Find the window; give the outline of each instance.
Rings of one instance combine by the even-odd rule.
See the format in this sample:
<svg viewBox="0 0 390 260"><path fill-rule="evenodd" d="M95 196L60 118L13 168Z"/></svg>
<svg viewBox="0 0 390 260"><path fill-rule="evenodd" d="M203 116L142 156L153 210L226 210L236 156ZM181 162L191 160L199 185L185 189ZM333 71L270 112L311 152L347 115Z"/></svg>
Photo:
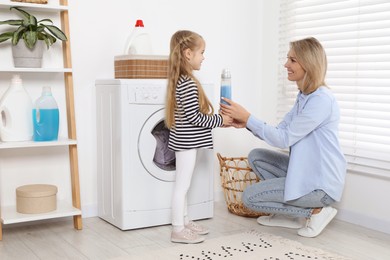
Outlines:
<svg viewBox="0 0 390 260"><path fill-rule="evenodd" d="M285 61L289 46L289 42L311 36L316 37L323 45L326 51L328 59L328 69L326 82L336 96L341 110L340 131L340 140L343 151L347 159L349 170L364 173L390 178L390 0L348 0L344 1L328 0L281 0L280 17L279 52L279 58ZM297 88L294 82L289 82L286 78L285 69L281 68L279 75L278 112L278 119L282 119L283 115L293 106L297 92Z"/></svg>

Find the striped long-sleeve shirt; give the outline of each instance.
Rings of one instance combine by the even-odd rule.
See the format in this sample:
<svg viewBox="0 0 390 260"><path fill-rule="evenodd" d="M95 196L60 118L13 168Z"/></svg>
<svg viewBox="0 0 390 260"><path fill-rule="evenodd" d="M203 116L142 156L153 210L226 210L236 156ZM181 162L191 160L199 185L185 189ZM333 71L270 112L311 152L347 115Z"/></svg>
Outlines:
<svg viewBox="0 0 390 260"><path fill-rule="evenodd" d="M188 77L181 75L178 81L176 89L176 98L177 106L175 110L175 126L170 131L168 148L175 151L201 148L212 149L213 147L213 143L211 129L222 126L223 122L222 116L218 114L212 114L210 115L201 113L199 109L199 97L196 83Z"/></svg>

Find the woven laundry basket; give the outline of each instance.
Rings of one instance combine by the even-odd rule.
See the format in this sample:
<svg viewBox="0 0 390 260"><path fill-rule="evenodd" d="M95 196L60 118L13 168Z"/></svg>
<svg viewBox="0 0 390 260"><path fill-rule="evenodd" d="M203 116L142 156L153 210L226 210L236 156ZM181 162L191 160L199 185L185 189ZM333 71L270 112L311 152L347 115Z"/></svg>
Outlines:
<svg viewBox="0 0 390 260"><path fill-rule="evenodd" d="M21 2L28 3L43 4L47 4L48 2L48 0L10 0L13 2Z"/></svg>
<svg viewBox="0 0 390 260"><path fill-rule="evenodd" d="M168 78L168 56L148 55L123 55L119 56L115 56L114 67L115 65L115 78L144 79L164 79Z"/></svg>
<svg viewBox="0 0 390 260"><path fill-rule="evenodd" d="M217 155L220 165L220 170L221 182L224 193L225 200L227 204L228 210L232 213L240 216L251 217L256 217L268 215L267 213L257 212L250 209L244 206L241 198L242 194L246 187L261 180L255 175L250 167L246 157L224 157L217 153Z"/></svg>

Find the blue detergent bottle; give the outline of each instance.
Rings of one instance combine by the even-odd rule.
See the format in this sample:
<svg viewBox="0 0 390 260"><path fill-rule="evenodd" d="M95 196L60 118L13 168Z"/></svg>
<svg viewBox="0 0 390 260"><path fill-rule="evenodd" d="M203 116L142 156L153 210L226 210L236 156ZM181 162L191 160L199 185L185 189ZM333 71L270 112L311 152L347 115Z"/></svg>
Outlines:
<svg viewBox="0 0 390 260"><path fill-rule="evenodd" d="M224 97L230 99L232 99L232 95L231 76L230 69L224 68L221 74L221 79L220 96L221 98ZM228 103L224 101L221 99L221 103L225 104L229 104Z"/></svg>
<svg viewBox="0 0 390 260"><path fill-rule="evenodd" d="M53 141L58 140L59 124L59 111L57 103L52 94L50 87L43 87L42 91L42 95L35 101L34 107L32 111L33 123L33 141Z"/></svg>

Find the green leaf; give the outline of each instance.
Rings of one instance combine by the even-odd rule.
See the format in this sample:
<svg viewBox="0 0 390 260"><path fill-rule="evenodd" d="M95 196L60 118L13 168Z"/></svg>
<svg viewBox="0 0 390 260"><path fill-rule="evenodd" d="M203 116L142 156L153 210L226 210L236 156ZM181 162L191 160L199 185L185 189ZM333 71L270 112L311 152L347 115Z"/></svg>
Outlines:
<svg viewBox="0 0 390 260"><path fill-rule="evenodd" d="M45 22L50 22L52 25L53 23L51 19L43 19L39 21L38 22L38 23Z"/></svg>
<svg viewBox="0 0 390 260"><path fill-rule="evenodd" d="M44 40L46 44L48 47L52 45L52 44L56 42L56 38L46 32L41 32L39 33L38 34L38 40Z"/></svg>
<svg viewBox="0 0 390 260"><path fill-rule="evenodd" d="M12 38L13 36L13 32L7 32L0 34L0 42L3 42L7 40Z"/></svg>
<svg viewBox="0 0 390 260"><path fill-rule="evenodd" d="M23 27L19 27L14 33L13 31L13 35L12 40L11 39L13 45L16 45L19 41L26 29Z"/></svg>
<svg viewBox="0 0 390 260"><path fill-rule="evenodd" d="M24 10L17 7L11 7L10 10L15 9L21 13L24 18L23 21L23 25L26 26L32 25L35 26L37 25L37 20L35 16L25 11Z"/></svg>
<svg viewBox="0 0 390 260"><path fill-rule="evenodd" d="M38 40L40 40L44 41L47 47L48 50L51 45L52 44L48 38L48 35L44 33L38 33Z"/></svg>
<svg viewBox="0 0 390 260"><path fill-rule="evenodd" d="M30 16L30 17L24 19L23 22L23 26L28 27L28 26L32 26L36 27L37 25L37 20L34 16Z"/></svg>
<svg viewBox="0 0 390 260"><path fill-rule="evenodd" d="M48 50L49 48L52 44L47 37L45 38L44 39L45 43L47 47Z"/></svg>
<svg viewBox="0 0 390 260"><path fill-rule="evenodd" d="M23 10L18 7L11 7L10 10L15 9L21 13L26 19L30 19L30 17L31 15L27 12Z"/></svg>
<svg viewBox="0 0 390 260"><path fill-rule="evenodd" d="M57 27L53 25L48 25L40 24L49 30L53 35L54 36L59 39L63 41L66 41L67 39L66 35Z"/></svg>
<svg viewBox="0 0 390 260"><path fill-rule="evenodd" d="M32 49L35 45L38 39L37 34L35 31L27 31L24 35L24 40L28 48Z"/></svg>
<svg viewBox="0 0 390 260"><path fill-rule="evenodd" d="M23 24L23 20L8 20L4 21L0 21L0 24L6 24L15 26L19 26Z"/></svg>
<svg viewBox="0 0 390 260"><path fill-rule="evenodd" d="M42 34L45 35L45 36L48 40L50 44L51 45L57 41L57 39L53 36L45 32Z"/></svg>
<svg viewBox="0 0 390 260"><path fill-rule="evenodd" d="M35 16L30 16L30 17L29 21L30 25L37 26L37 20Z"/></svg>

